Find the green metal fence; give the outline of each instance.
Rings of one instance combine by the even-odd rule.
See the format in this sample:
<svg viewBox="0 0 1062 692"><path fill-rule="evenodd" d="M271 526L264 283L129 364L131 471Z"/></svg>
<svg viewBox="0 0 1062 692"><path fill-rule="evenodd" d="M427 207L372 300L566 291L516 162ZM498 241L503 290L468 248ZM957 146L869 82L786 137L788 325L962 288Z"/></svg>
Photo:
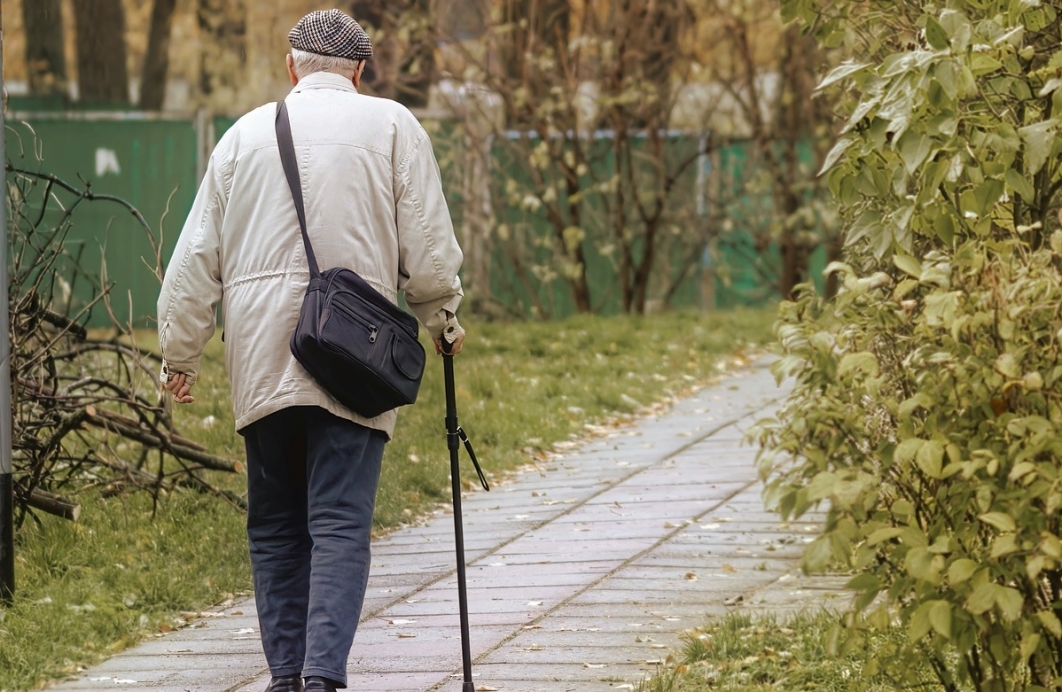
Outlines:
<svg viewBox="0 0 1062 692"><path fill-rule="evenodd" d="M194 121L145 117L137 114L51 114L9 118L6 139L8 161L13 167L49 173L81 189L122 198L136 207L148 222L167 260L194 198L197 182L197 131ZM71 217L72 225L66 240L67 254L79 258L81 268L96 281L113 283L111 302L117 318L145 325L154 319L159 283L153 271L155 257L151 242L136 219L121 205L106 201L82 202ZM75 197L53 187L44 222L56 222ZM73 286L75 307L91 298L92 288L84 279ZM109 323L102 306L94 309L90 324L96 326ZM44 197L35 194L28 203L39 207ZM44 184L36 189L42 194Z"/></svg>
<svg viewBox="0 0 1062 692"><path fill-rule="evenodd" d="M92 191L116 195L135 205L163 240L163 258L167 260L193 200L199 174L211 147L236 120L222 117L199 123L191 119L170 119L135 113L49 113L11 117L7 134L8 160L15 166L44 170L75 183L90 181ZM673 295L670 305L728 307L763 303L776 297L764 277L777 270L779 261L776 247L756 245L753 239L770 210L770 199L747 194L729 204L727 219L708 213L712 198L749 163L744 145L737 144L700 156L681 181L683 192L675 202L697 210L684 218L690 235L707 238L699 259ZM112 302L119 317L147 325L153 321L159 285L150 269L156 260L144 232L124 209L114 204L94 203L78 209L68 241L68 252L80 255L83 268L99 276L105 258L108 279L114 283ZM533 276L521 284L513 280L513 266L502 247L495 247L492 258L491 293L512 312L532 313L535 302L549 303L551 316L561 317L575 309L562 279ZM529 225L531 235L543 235L542 222L505 206L501 191L507 177L526 176L508 148L497 143L492 152L498 223ZM589 281L595 308L606 313L619 311L619 299L612 259L597 251L593 238L587 243ZM460 145L453 125L437 122L428 128L435 138L456 225L462 212L456 158L445 154ZM672 135L666 144L679 153L697 152L705 141L697 135ZM810 274L818 276L823 264L822 253L815 253ZM660 260L675 263L686 260L669 251ZM87 300L87 288L81 285L77 298ZM93 325L106 322L102 313L93 316ZM596 165L610 166L607 151ZM62 199L56 199L49 213L55 214Z"/></svg>

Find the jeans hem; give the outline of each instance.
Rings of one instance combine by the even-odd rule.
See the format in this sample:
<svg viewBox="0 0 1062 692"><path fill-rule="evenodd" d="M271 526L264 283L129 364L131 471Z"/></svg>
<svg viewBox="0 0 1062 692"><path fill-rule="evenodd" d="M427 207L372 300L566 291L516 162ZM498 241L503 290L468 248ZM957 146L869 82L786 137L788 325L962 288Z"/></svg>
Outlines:
<svg viewBox="0 0 1062 692"><path fill-rule="evenodd" d="M303 669L302 674L304 678L315 676L324 677L334 682L338 688L347 688L347 679L345 671L339 672L334 670L317 667L308 667Z"/></svg>
<svg viewBox="0 0 1062 692"><path fill-rule="evenodd" d="M302 665L292 665L279 668L271 668L270 671L272 677L282 677L300 675L302 671Z"/></svg>

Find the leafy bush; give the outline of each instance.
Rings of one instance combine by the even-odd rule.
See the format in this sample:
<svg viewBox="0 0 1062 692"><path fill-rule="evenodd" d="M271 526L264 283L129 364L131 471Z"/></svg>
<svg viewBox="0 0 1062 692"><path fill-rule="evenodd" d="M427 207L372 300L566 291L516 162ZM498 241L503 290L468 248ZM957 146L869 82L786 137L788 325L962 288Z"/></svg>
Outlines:
<svg viewBox="0 0 1062 692"><path fill-rule="evenodd" d="M868 62L847 62L823 82L854 87L850 118L828 162L828 180L848 225L847 263L829 267L845 280L841 295L827 303L806 290L782 308L778 332L783 353L776 373L797 378L795 393L776 420L761 424L761 473L768 482L767 496L785 516L799 515L822 501L830 505L826 528L804 555L808 571L840 564L854 571L855 608L838 640L842 649L858 645L868 633L904 626L907 641L880 647L867 672L886 666L902 674L912 655L928 660L944 690L1042 689L1062 684L1062 530L1058 514L1062 499L1058 459L1062 456L1062 235L1056 217L1062 174L1058 113L1062 113L1062 57L1058 8L1030 0L952 0L945 3L784 1L788 14L814 20L820 39Z"/></svg>

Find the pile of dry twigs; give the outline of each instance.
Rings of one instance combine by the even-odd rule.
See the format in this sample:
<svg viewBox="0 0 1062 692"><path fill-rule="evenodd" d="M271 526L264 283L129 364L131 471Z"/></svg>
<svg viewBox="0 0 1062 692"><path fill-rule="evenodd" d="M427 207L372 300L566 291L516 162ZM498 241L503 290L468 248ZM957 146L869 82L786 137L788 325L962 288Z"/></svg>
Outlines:
<svg viewBox="0 0 1062 692"><path fill-rule="evenodd" d="M137 491L151 492L156 500L178 487L216 494L242 507L241 496L210 484L203 471L240 472L240 463L210 454L203 446L175 431L168 398L158 396L159 355L136 348L131 324L123 324L115 315L105 269L97 276L80 266L80 258L69 253L66 241L74 214L83 203L115 204L136 218L155 251L155 272L161 277L161 248L148 224L132 205L117 197L95 194L87 182L75 185L50 174L8 166L9 297L13 425L12 444L18 524L38 510L75 520L80 510L76 493L95 487L109 494ZM98 325L103 314L110 326L87 329L90 320Z"/></svg>

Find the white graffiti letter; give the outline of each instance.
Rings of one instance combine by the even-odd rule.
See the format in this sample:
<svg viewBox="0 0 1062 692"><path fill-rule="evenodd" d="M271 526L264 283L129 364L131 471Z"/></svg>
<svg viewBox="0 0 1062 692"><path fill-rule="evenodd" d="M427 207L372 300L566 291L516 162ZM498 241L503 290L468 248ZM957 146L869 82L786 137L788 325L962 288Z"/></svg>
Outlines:
<svg viewBox="0 0 1062 692"><path fill-rule="evenodd" d="M95 165L97 178L109 173L120 174L120 168L116 152L109 149L100 148L96 150Z"/></svg>

